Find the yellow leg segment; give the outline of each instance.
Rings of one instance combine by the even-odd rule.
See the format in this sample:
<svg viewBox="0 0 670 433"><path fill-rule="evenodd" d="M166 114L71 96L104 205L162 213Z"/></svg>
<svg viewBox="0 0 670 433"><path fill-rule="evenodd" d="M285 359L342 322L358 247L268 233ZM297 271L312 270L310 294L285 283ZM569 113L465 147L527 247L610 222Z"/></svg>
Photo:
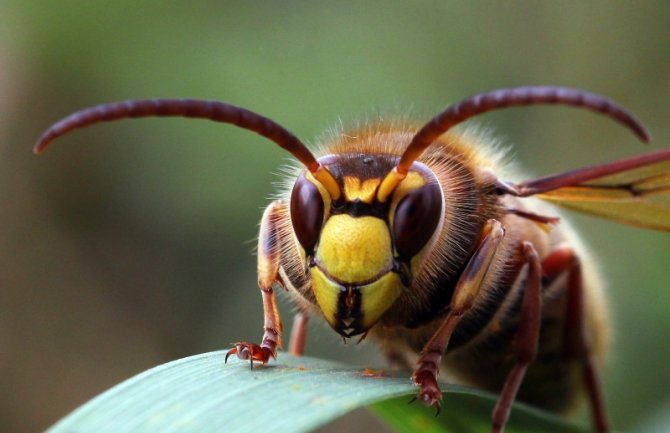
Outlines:
<svg viewBox="0 0 670 433"><path fill-rule="evenodd" d="M279 269L280 251L277 229L281 214L286 206L280 201L274 201L265 210L261 222L258 245L258 260L257 264L258 282L262 294L264 315L264 332L261 344L242 342L235 343L234 347L227 352L226 361L230 355L236 354L238 358L250 361L251 368L253 368L253 362L257 361L264 364L269 361L270 357L276 358L277 348L282 346L281 336L283 329L272 285L276 281L283 285L278 273Z"/></svg>

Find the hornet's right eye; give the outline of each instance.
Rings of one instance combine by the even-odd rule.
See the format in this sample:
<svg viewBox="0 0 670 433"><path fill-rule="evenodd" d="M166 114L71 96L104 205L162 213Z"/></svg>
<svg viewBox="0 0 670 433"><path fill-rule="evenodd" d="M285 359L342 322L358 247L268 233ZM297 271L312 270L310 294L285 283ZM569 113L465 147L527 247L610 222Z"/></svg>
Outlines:
<svg viewBox="0 0 670 433"><path fill-rule="evenodd" d="M308 254L312 252L318 240L323 221L324 211L324 203L321 194L316 186L302 175L297 180L292 190L290 208L290 216L294 231L300 243Z"/></svg>

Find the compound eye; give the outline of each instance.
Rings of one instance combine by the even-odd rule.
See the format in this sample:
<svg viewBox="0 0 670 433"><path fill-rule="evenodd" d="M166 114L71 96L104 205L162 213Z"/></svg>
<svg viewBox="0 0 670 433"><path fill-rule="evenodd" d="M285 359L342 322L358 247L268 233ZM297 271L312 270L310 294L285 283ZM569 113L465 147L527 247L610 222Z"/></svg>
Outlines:
<svg viewBox="0 0 670 433"><path fill-rule="evenodd" d="M434 183L423 186L412 191L402 198L396 208L393 223L393 234L396 250L401 258L410 259L418 253L426 244L430 240L436 229L442 213L442 196L439 186Z"/></svg>
<svg viewBox="0 0 670 433"><path fill-rule="evenodd" d="M324 203L321 194L316 186L302 175L297 180L292 190L290 208L290 216L294 231L300 243L307 253L311 253L318 240L323 221L324 211Z"/></svg>

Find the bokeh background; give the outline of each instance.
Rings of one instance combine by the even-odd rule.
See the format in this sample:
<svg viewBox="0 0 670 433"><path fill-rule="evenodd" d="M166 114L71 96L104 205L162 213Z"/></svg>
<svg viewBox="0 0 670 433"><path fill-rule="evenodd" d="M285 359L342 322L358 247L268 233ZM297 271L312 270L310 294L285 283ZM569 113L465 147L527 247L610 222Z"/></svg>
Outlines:
<svg viewBox="0 0 670 433"><path fill-rule="evenodd" d="M262 309L256 283L253 247L258 221L287 155L255 134L203 121L157 119L101 125L64 137L39 159L30 153L33 142L48 124L78 108L106 101L160 96L220 99L266 114L311 143L327 128L389 113L409 113L423 121L449 103L481 90L528 84L556 84L580 87L611 96L636 112L654 134L653 150L670 144L670 4L666 1L618 2L476 2L146 1L0 0L0 432L36 433L111 385L160 363L202 352L226 348L231 341L261 337ZM625 431L648 428L670 408L670 234L645 231L577 215L574 222L600 259L614 313L616 343L603 379L614 425ZM494 113L478 121L499 133L531 174L546 174L641 152L643 148L628 131L603 118L566 108L535 108ZM372 343L344 346L332 331L313 320L307 353L368 366L384 365ZM290 305L282 302L285 324L290 325Z"/></svg>

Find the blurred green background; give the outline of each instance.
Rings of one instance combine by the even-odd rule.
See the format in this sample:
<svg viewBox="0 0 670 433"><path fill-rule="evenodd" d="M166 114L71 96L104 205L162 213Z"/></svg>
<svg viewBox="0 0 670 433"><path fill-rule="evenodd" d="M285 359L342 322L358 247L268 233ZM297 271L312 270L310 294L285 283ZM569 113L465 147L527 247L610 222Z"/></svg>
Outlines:
<svg viewBox="0 0 670 433"><path fill-rule="evenodd" d="M555 84L575 86L608 95L635 111L655 135L654 149L670 144L670 2L316 2L38 1L0 0L0 373L0 432L38 432L104 389L151 366L188 355L223 348L240 339L259 339L262 331L262 306L256 283L253 248L259 219L287 154L254 134L203 121L153 119L100 125L61 139L43 157L33 157L30 146L48 124L76 109L105 101L161 96L219 99L268 115L308 142L341 120L345 125L383 113L409 113L423 121L449 103L479 91L525 84ZM670 234L645 231L576 215L575 223L601 259L615 320L615 345L604 379L611 416L618 430L641 430L670 405L670 270ZM548 174L643 151L629 132L605 119L567 108L514 109L484 117L479 123L495 129L530 173ZM373 344L346 345L317 319L311 325L307 353L368 366L384 365ZM291 325L290 307L283 296L284 324Z"/></svg>

